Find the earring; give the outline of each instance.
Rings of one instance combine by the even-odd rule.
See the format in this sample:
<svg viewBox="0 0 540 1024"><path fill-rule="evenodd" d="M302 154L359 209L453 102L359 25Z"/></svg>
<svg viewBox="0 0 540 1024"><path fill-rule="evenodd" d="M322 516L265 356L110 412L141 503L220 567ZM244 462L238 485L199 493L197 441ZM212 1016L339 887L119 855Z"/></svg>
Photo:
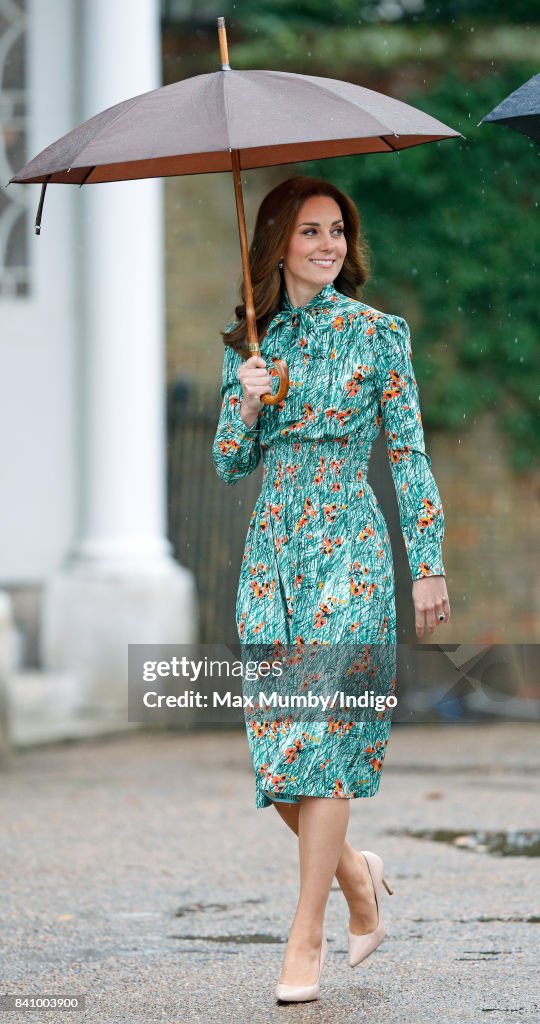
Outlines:
<svg viewBox="0 0 540 1024"><path fill-rule="evenodd" d="M281 259L278 264L278 268L281 269L283 269L283 260Z"/></svg>

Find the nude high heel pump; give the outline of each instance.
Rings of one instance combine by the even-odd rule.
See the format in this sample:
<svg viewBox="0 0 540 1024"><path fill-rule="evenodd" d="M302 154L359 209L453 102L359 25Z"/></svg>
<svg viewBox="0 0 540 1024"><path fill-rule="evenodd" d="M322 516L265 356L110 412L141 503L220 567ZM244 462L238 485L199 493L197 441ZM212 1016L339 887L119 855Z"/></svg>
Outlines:
<svg viewBox="0 0 540 1024"><path fill-rule="evenodd" d="M297 986L278 983L275 992L277 1000L295 1002L308 1001L318 999L320 994L320 982L322 971L326 958L328 950L327 938L323 937L320 954L319 963L319 972L317 980L314 984L306 986Z"/></svg>
<svg viewBox="0 0 540 1024"><path fill-rule="evenodd" d="M348 930L349 963L351 967L356 966L374 951L383 940L385 933L385 929L380 909L383 884L388 894L392 895L393 891L384 877L383 870L384 866L381 858L376 854L370 851L360 851L366 860L373 884L378 915L378 920L376 928L367 934L357 935Z"/></svg>

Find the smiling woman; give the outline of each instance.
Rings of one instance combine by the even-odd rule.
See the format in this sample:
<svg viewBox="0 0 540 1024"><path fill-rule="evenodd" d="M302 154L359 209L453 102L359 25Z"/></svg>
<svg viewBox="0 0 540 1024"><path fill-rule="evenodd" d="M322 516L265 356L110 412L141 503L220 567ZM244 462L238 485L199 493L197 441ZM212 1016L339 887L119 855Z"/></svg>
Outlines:
<svg viewBox="0 0 540 1024"><path fill-rule="evenodd" d="M332 281L341 293L354 298L367 279L368 273L367 245L361 234L359 216L354 203L334 185L321 179L300 176L287 180L268 193L259 207L250 250L250 264L258 337L263 337L271 321L282 307L283 285L291 288L290 298L294 305L302 306L328 282ZM245 292L242 284L240 302L235 309L236 322L222 333L223 340L243 357L248 358ZM325 266L330 258L333 262L331 267ZM316 215L313 210L320 209L321 215ZM323 261L320 267L315 260Z"/></svg>
<svg viewBox="0 0 540 1024"><path fill-rule="evenodd" d="M365 688L394 699L396 627L393 563L387 524L366 477L373 443L383 426L411 573L418 635L450 617L441 547L445 528L442 505L425 448L408 325L403 319L360 302L356 292L366 279L365 246L359 233L359 215L350 199L329 183L303 177L284 182L262 200L250 254L261 355L242 359L246 334L245 304L236 307L237 322L226 329L221 412L212 451L217 472L230 485L253 471L263 458L263 486L249 522L239 579L235 618L241 645L250 652L264 645L283 657L288 673L280 688L301 692L330 677L330 688L352 693ZM385 935L379 911L383 861L369 850L360 857L345 839L351 800L377 795L389 736L392 703L386 699L384 708L372 716L361 710L349 719L328 709L315 717L276 717L257 708L245 719L254 772L257 808L273 806L300 841L301 893L277 990L278 998L298 1001L314 997L325 952L323 932L324 911L334 872L350 904L349 961L352 967L373 951ZM263 405L261 395L272 390L273 358L287 358L291 385L287 396L275 406ZM307 649L324 658L309 672L295 670Z"/></svg>

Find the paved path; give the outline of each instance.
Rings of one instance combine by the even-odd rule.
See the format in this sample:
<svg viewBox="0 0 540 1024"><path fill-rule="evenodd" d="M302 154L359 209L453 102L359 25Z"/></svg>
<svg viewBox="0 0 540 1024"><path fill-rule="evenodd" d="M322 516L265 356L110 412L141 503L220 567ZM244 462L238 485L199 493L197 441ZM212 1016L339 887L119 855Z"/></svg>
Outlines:
<svg viewBox="0 0 540 1024"><path fill-rule="evenodd" d="M2 992L86 994L87 1013L8 1013L1 1018L10 1022L73 1021L185 1024L272 1024L282 1020L373 1024L433 1023L530 1024L540 1019L537 960L540 927L538 858L493 856L441 842L394 834L395 829L538 829L538 725L394 726L379 796L352 802L349 835L355 846L379 851L396 894L383 897L388 937L362 967L349 968L346 957L346 905L337 886L330 893L326 921L330 949L319 1002L278 1006L273 997L293 908L297 881L296 840L271 808L255 810L251 768L243 732L138 734L17 753L11 772L1 777L3 914L0 926Z"/></svg>

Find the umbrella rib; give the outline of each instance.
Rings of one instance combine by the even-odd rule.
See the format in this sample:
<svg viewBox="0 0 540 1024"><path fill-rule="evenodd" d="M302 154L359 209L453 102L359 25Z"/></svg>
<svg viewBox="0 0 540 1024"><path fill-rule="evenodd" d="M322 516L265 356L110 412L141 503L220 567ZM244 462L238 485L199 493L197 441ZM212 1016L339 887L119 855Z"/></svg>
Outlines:
<svg viewBox="0 0 540 1024"><path fill-rule="evenodd" d="M90 167L88 171L79 185L80 189L85 184L92 173L96 168L97 165L95 165Z"/></svg>

